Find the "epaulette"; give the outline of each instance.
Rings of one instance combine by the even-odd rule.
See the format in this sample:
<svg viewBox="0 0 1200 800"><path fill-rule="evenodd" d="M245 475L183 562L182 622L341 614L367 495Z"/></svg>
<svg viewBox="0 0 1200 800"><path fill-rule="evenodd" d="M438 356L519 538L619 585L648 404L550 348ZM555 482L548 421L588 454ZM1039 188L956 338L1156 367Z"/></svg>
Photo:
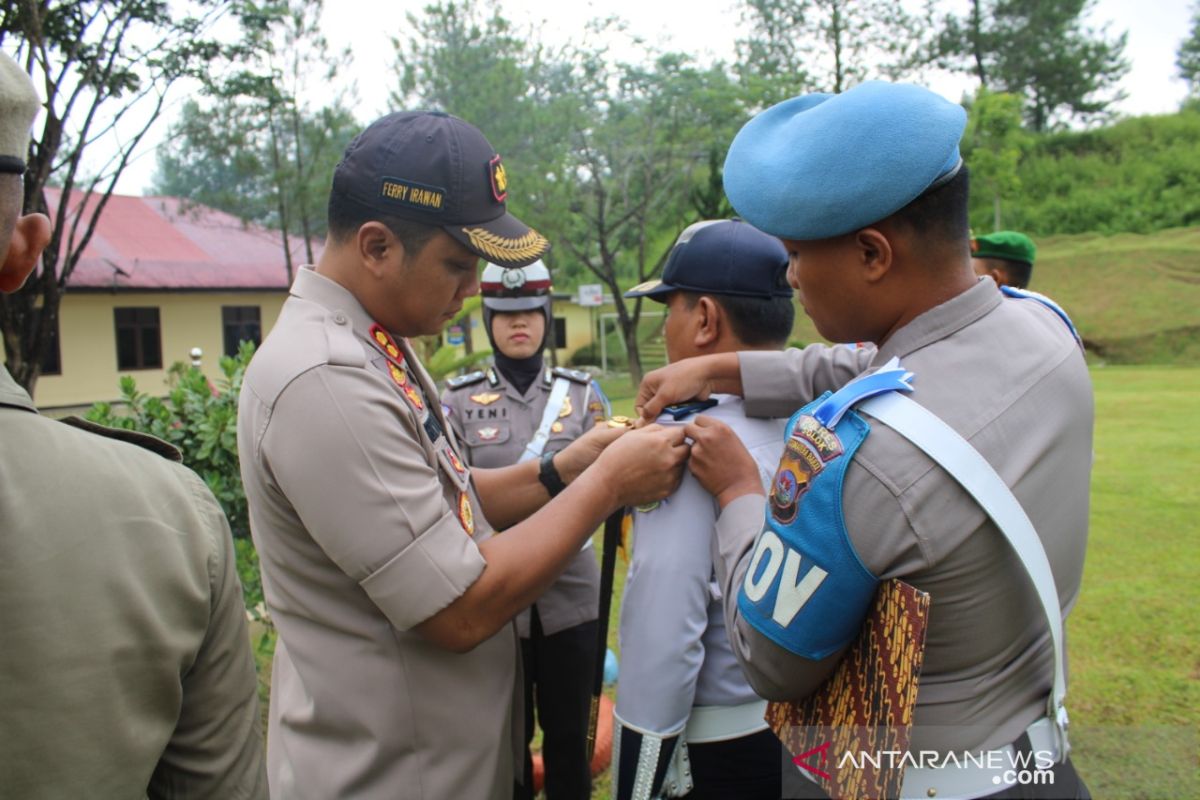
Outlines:
<svg viewBox="0 0 1200 800"><path fill-rule="evenodd" d="M561 377L586 385L591 382L591 378L589 374L580 370L574 370L561 367L555 367L552 371L555 376Z"/></svg>
<svg viewBox="0 0 1200 800"><path fill-rule="evenodd" d="M485 373L482 371L475 371L458 377L447 379L446 384L447 388L453 390L479 382L485 378Z"/></svg>
<svg viewBox="0 0 1200 800"><path fill-rule="evenodd" d="M1080 348L1084 349L1083 341L1072 321L1064 309L1048 297L1042 294L1030 290L1007 286L1001 286L1000 291L1009 298L1034 300L1055 313L1066 326Z"/></svg>
<svg viewBox="0 0 1200 800"><path fill-rule="evenodd" d="M181 451L171 444L151 435L137 431L103 426L77 416L68 416L59 421L76 428L108 438L133 444L177 463L182 463L183 459Z"/></svg>

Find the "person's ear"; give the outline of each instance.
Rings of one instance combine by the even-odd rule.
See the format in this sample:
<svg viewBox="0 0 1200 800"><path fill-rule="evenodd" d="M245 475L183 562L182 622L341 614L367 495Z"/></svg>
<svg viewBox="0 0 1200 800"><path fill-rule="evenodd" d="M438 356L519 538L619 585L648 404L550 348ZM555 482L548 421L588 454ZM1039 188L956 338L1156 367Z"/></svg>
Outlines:
<svg viewBox="0 0 1200 800"><path fill-rule="evenodd" d="M693 327L693 344L696 349L703 350L715 344L720 339L722 321L720 306L710 297L701 295L692 314Z"/></svg>
<svg viewBox="0 0 1200 800"><path fill-rule="evenodd" d="M390 258L398 251L402 254L403 248L389 228L381 222L369 221L359 227L355 241L358 255L363 267L376 278L381 277L384 273Z"/></svg>
<svg viewBox="0 0 1200 800"><path fill-rule="evenodd" d="M894 264L896 255L891 242L879 228L869 227L860 230L856 233L854 242L857 249L863 279L868 283L877 283L885 277Z"/></svg>
<svg viewBox="0 0 1200 800"><path fill-rule="evenodd" d="M22 216L16 220L9 245L0 268L0 292L9 293L20 289L37 264L42 253L51 238L51 228L49 220L44 214L36 213Z"/></svg>

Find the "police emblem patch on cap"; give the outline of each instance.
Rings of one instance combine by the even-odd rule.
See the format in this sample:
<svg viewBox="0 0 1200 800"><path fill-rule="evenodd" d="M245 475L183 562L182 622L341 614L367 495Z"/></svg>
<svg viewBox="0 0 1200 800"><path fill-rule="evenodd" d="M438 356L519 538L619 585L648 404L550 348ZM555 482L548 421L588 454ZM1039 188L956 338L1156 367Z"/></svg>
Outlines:
<svg viewBox="0 0 1200 800"><path fill-rule="evenodd" d="M507 174L500 155L496 154L489 162L488 167L493 197L499 203L505 202L507 195Z"/></svg>
<svg viewBox="0 0 1200 800"><path fill-rule="evenodd" d="M469 396L470 401L479 405L486 406L495 402L502 396L498 393L494 393L489 392L485 393L475 394Z"/></svg>
<svg viewBox="0 0 1200 800"><path fill-rule="evenodd" d="M468 493L464 491L460 493L458 503L458 515L461 523L465 531L469 536L473 535L474 529L473 511Z"/></svg>
<svg viewBox="0 0 1200 800"><path fill-rule="evenodd" d="M516 268L504 270L500 278L500 282L505 289L512 290L520 289L526 283L527 277L523 268Z"/></svg>

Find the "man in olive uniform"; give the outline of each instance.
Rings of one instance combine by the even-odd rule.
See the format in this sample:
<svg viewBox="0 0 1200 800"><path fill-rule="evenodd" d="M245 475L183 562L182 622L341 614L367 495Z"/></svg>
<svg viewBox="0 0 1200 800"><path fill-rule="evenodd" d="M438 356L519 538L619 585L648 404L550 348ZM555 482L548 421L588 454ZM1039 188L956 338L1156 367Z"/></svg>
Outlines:
<svg viewBox="0 0 1200 800"><path fill-rule="evenodd" d="M329 204L329 235L318 265L300 269L278 319L247 371L240 400L238 438L252 531L261 558L265 598L280 635L275 655L268 739L268 773L272 794L288 798L494 798L511 796L522 724L512 705L520 695L514 616L548 588L604 518L620 505L666 494L677 483L687 451L681 433L658 428L623 434L607 425L554 456L497 470L471 469L407 337L437 334L479 288L478 259L518 268L540 258L548 242L506 211L507 174L500 157L476 128L444 113L394 113L375 121L350 144L334 172Z"/></svg>
<svg viewBox="0 0 1200 800"><path fill-rule="evenodd" d="M585 372L546 366L543 355L552 321L550 273L540 260L525 267L507 270L493 263L486 266L481 277L483 321L493 352L493 366L450 380L442 399L450 424L464 445L471 466L495 468L552 455L609 416L606 397ZM586 744L597 633L599 570L590 539L556 582L530 607L517 616L524 677L525 764L522 797L533 797L533 769L530 748L534 731L534 711L541 728L546 797L550 800L590 797L591 783Z"/></svg>
<svg viewBox="0 0 1200 800"><path fill-rule="evenodd" d="M1009 286L1024 290L1029 284L1036 255L1036 245L1027 235L1014 231L998 231L993 233L975 237L971 243L972 264L976 275L991 277L999 287Z"/></svg>
<svg viewBox="0 0 1200 800"><path fill-rule="evenodd" d="M972 271L967 220L967 175L957 148L967 118L962 108L918 86L867 81L841 94L798 96L760 113L735 136L725 163L725 187L733 206L748 222L782 240L790 255L789 280L821 335L832 341L870 341L876 348L810 346L802 350L714 355L679 362L647 376L636 402L651 416L668 403L713 391L743 394L748 413L769 416L795 413L767 500L752 461L726 427L700 417L687 431L693 443L689 467L720 503L717 570L725 593L728 629L737 655L755 688L766 698L804 699L823 682L860 629L879 581L899 577L932 596L910 752L983 752L979 762L964 767L905 765L903 797L1087 797L1087 791L1067 757L1064 658L1057 633L1079 594L1087 535L1093 400L1083 353L1065 315L1041 298L1004 294ZM962 484L963 470L932 459L908 437L939 429L941 441L981 454L985 469L1025 509L1044 571L1018 550ZM989 768L1022 760L1051 768L1048 778L1024 787ZM904 434L878 416L898 403L924 423ZM889 392L892 402L855 406L874 389ZM880 379L851 380L887 366Z"/></svg>
<svg viewBox="0 0 1200 800"><path fill-rule="evenodd" d="M199 477L179 464L180 452L151 436L102 428L75 418L61 422L40 416L27 393L0 366L0 652L0 796L19 798L115 797L184 798L267 798L256 680L229 527L216 500ZM6 54L0 56L0 291L16 292L36 265L50 233L48 220L41 214L20 215L29 129L40 104L28 77Z"/></svg>

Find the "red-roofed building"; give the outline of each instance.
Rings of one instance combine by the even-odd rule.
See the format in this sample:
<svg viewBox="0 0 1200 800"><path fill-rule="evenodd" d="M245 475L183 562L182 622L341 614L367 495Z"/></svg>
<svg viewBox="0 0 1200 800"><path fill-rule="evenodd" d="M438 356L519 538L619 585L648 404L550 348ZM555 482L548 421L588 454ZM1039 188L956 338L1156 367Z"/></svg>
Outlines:
<svg viewBox="0 0 1200 800"><path fill-rule="evenodd" d="M239 339L259 340L273 324L287 294L288 280L280 233L245 224L229 214L171 197L112 196L105 207L94 234L70 278L61 305L57 347L52 347L36 387L36 399L42 408L81 406L119 396L119 375L133 374L141 390L153 393L165 389L166 370L176 361L190 362L192 348L201 348L203 369L214 377L219 376L218 357L236 350ZM290 239L293 265L303 264L307 258L302 238ZM314 257L319 256L320 246L314 242ZM83 195L74 193L73 202L82 201ZM47 198L53 206L58 193Z"/></svg>

